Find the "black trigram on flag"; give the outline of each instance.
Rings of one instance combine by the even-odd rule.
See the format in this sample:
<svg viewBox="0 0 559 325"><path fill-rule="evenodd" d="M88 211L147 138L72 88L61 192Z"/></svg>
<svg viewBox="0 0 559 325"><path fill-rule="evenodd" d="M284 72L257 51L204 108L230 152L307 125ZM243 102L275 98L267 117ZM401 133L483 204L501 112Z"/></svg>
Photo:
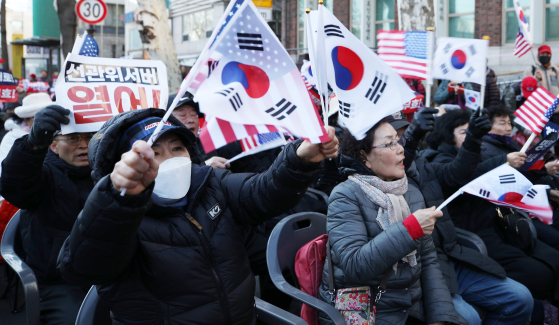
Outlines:
<svg viewBox="0 0 559 325"><path fill-rule="evenodd" d="M275 106L265 111L267 113L272 114L270 115L280 121L288 117L285 115L290 115L297 107L297 106L288 101L284 98L278 102Z"/></svg>
<svg viewBox="0 0 559 325"><path fill-rule="evenodd" d="M217 67L219 63L219 61L208 61L208 78L209 78L211 74Z"/></svg>
<svg viewBox="0 0 559 325"><path fill-rule="evenodd" d="M229 97L229 101L234 110L237 111L240 109L243 104L238 92L233 93L234 89L232 88L228 88L217 92L215 93L222 95L226 97Z"/></svg>
<svg viewBox="0 0 559 325"><path fill-rule="evenodd" d="M479 194L484 197L487 198L489 198L490 194L490 192L486 190L480 189Z"/></svg>
<svg viewBox="0 0 559 325"><path fill-rule="evenodd" d="M340 27L336 25L330 24L329 25L325 25L324 28L325 34L328 36L332 36L344 38L343 34Z"/></svg>
<svg viewBox="0 0 559 325"><path fill-rule="evenodd" d="M533 198L537 195L537 191L533 190L535 189L531 189L527 192L527 196L532 199L535 199Z"/></svg>
<svg viewBox="0 0 559 325"><path fill-rule="evenodd" d="M387 85L387 82L388 76L381 73L377 71L373 82L371 88L369 88L365 96L367 98L375 104L376 104L379 99L381 96Z"/></svg>
<svg viewBox="0 0 559 325"><path fill-rule="evenodd" d="M249 50L264 51L263 43L261 34L243 33L237 33L237 37L240 50L241 49Z"/></svg>
<svg viewBox="0 0 559 325"><path fill-rule="evenodd" d="M445 63L443 63L440 67L443 73L443 74L447 74L449 72L447 68Z"/></svg>
<svg viewBox="0 0 559 325"><path fill-rule="evenodd" d="M472 56L476 54L476 52L477 54L476 49L474 45L470 45L469 48L470 52Z"/></svg>
<svg viewBox="0 0 559 325"><path fill-rule="evenodd" d="M353 104L347 103L346 103L339 101L339 113L345 117L348 118L352 117L354 115L353 108Z"/></svg>
<svg viewBox="0 0 559 325"><path fill-rule="evenodd" d="M476 70L472 67L470 67L466 72L467 77L470 78L471 76L475 71Z"/></svg>
<svg viewBox="0 0 559 325"><path fill-rule="evenodd" d="M499 176L500 184L516 183L515 177L514 174L506 174L508 175L503 175Z"/></svg>

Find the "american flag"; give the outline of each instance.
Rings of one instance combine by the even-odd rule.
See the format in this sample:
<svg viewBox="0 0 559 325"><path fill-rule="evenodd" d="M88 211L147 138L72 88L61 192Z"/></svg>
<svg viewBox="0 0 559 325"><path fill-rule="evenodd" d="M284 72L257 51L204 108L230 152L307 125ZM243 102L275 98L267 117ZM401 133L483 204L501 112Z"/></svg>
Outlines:
<svg viewBox="0 0 559 325"><path fill-rule="evenodd" d="M518 57L519 58L530 51L532 49L532 45L529 42L524 36L522 32L519 29L516 40L515 44L514 55Z"/></svg>
<svg viewBox="0 0 559 325"><path fill-rule="evenodd" d="M87 34L86 34L82 45L80 50L78 54L83 56L96 57L98 56L99 50L98 45L95 40L94 38Z"/></svg>
<svg viewBox="0 0 559 325"><path fill-rule="evenodd" d="M274 132L287 133L287 131L282 128L271 125L246 125L233 123L217 118L210 118L212 117L206 119L207 122L205 127L200 131L200 140L205 152L208 153L213 151L220 147L238 140L243 140L247 138L255 136L259 134L264 134Z"/></svg>
<svg viewBox="0 0 559 325"><path fill-rule="evenodd" d="M514 55L519 58L530 51L532 49L532 45L529 37L528 30L528 23L518 0L514 0L514 4L515 10L518 20L519 26L519 30L516 39L514 51Z"/></svg>
<svg viewBox="0 0 559 325"><path fill-rule="evenodd" d="M516 110L514 114L531 129L531 131L537 135L539 135L555 111L555 110L559 104L559 98L555 98L548 90L540 86L524 103L521 107Z"/></svg>
<svg viewBox="0 0 559 325"><path fill-rule="evenodd" d="M274 132L270 133L258 134L241 140L242 151L245 152L249 151L268 143L281 139L282 135L278 132Z"/></svg>
<svg viewBox="0 0 559 325"><path fill-rule="evenodd" d="M383 60L391 67L396 70L399 75L405 78L423 79L427 79L428 73L427 59L428 43L428 32L407 31L381 30L377 32L378 48L378 56Z"/></svg>

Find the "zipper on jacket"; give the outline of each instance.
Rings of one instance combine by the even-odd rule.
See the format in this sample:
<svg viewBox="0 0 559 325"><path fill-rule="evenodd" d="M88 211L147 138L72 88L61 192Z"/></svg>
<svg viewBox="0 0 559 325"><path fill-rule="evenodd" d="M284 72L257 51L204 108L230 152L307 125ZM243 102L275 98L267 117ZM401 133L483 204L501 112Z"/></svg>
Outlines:
<svg viewBox="0 0 559 325"><path fill-rule="evenodd" d="M209 262L211 271L214 277L214 281L218 290L219 299L226 318L227 324L232 324L231 318L224 288L223 287L222 282L217 273L215 267L215 262L208 243L202 231L202 227L192 216L188 215L187 218L190 222L192 224L197 228L198 232L197 232L202 242L204 250L210 261Z"/></svg>

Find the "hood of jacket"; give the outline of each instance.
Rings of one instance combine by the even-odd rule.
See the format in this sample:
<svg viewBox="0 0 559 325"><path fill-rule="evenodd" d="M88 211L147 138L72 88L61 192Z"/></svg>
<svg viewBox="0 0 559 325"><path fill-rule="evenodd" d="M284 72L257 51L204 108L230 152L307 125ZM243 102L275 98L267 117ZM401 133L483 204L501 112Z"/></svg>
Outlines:
<svg viewBox="0 0 559 325"><path fill-rule="evenodd" d="M152 108L144 109L129 111L113 117L105 123L90 141L88 154L93 182L97 182L103 177L111 173L115 165L120 159L119 147L118 144L123 133L132 125L148 117L163 117L167 111L162 109ZM200 164L203 160L195 142L186 146L193 163ZM186 128L178 119L171 115L168 120L172 124Z"/></svg>
<svg viewBox="0 0 559 325"><path fill-rule="evenodd" d="M365 175L376 175L361 162L357 160L346 155L340 154L338 160L338 169L340 174L344 180L347 180L349 176L353 175L353 174L357 173Z"/></svg>

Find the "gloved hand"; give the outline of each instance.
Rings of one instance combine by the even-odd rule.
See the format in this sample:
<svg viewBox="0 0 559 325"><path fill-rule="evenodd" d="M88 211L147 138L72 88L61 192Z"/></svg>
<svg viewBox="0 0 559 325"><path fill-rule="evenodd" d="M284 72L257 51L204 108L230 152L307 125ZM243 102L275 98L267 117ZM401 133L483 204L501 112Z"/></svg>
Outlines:
<svg viewBox="0 0 559 325"><path fill-rule="evenodd" d="M491 123L487 114L482 114L480 108L472 113L466 133L479 140L491 130Z"/></svg>
<svg viewBox="0 0 559 325"><path fill-rule="evenodd" d="M60 130L61 128L61 124L68 124L69 120L68 115L70 114L70 110L64 108L58 105L51 105L42 109L35 114L34 120L28 139L28 141L32 147L45 148L49 146L52 143L55 131Z"/></svg>
<svg viewBox="0 0 559 325"><path fill-rule="evenodd" d="M405 136L407 140L413 141L420 142L426 134L434 129L434 118L433 114L435 114L439 111L435 108L426 107L419 112L415 114L411 124L406 131Z"/></svg>

